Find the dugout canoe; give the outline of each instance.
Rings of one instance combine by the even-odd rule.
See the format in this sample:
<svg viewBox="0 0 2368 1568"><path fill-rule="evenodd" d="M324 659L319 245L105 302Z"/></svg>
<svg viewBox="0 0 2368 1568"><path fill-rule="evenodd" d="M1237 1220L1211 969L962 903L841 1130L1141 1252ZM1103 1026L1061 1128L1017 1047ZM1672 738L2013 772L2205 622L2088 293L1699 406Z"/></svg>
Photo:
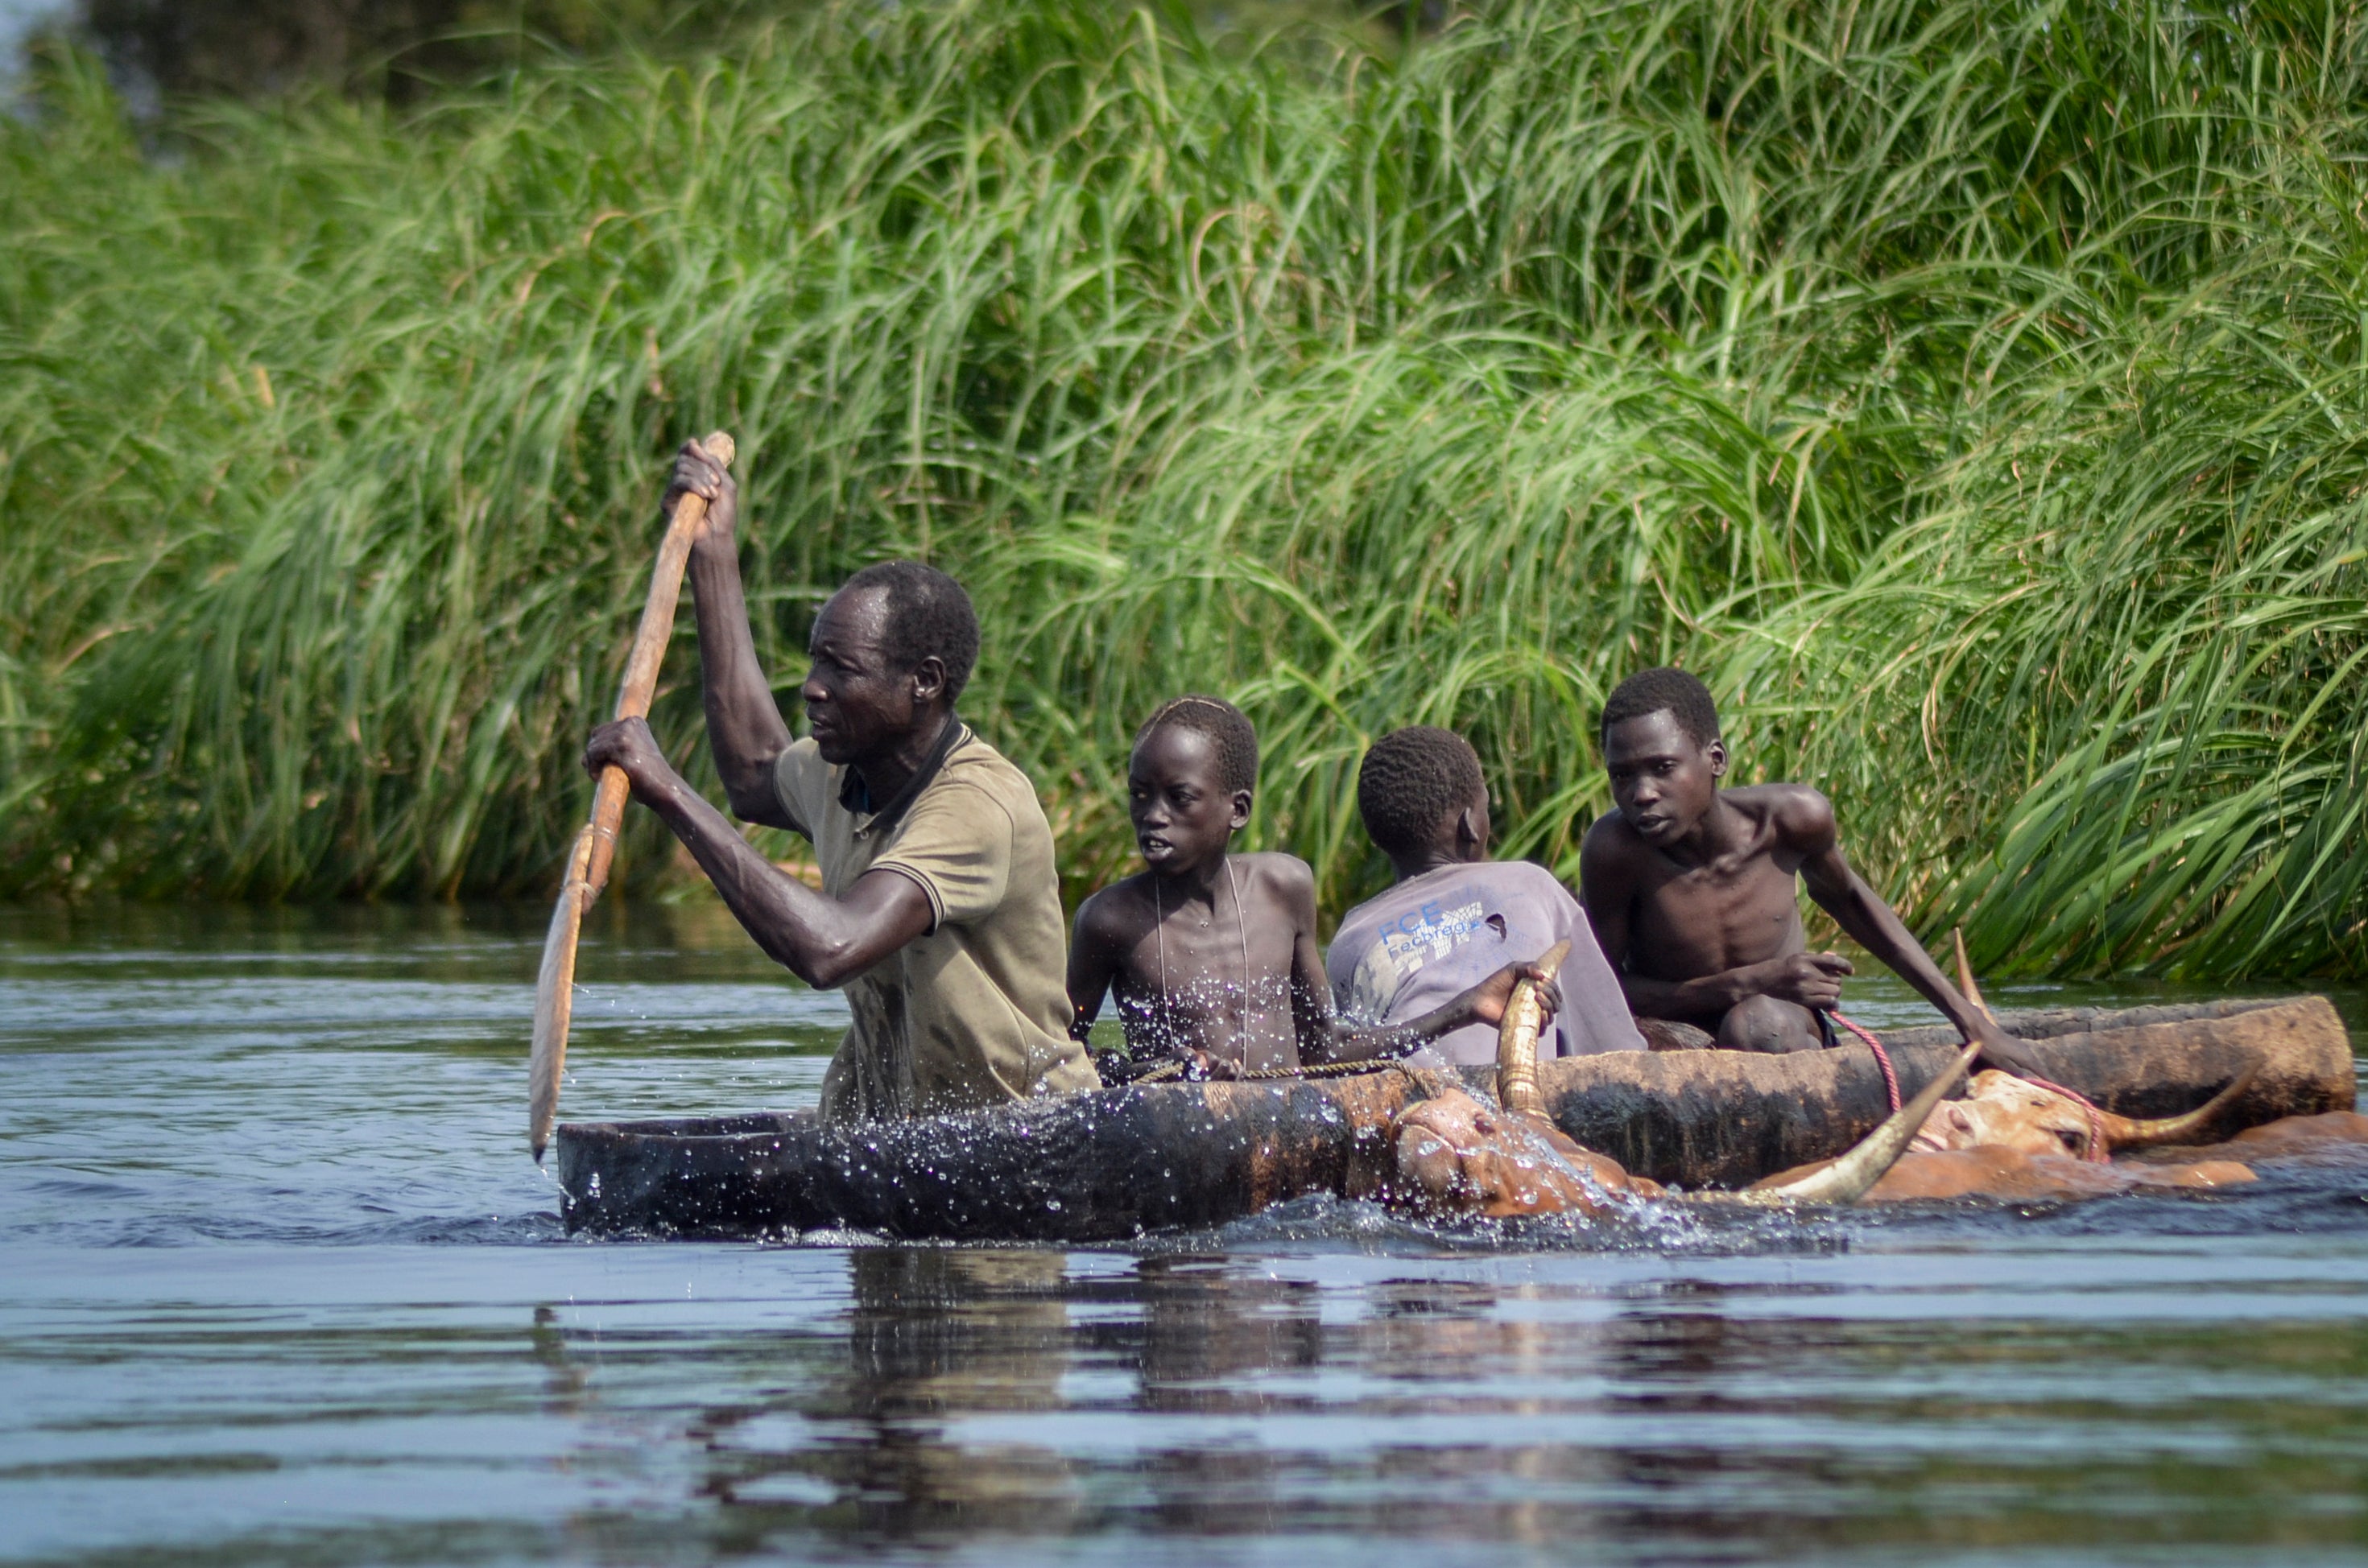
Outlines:
<svg viewBox="0 0 2368 1568"><path fill-rule="evenodd" d="M1218 1225L1304 1195L1372 1196L1389 1158L1385 1131L1395 1112L1455 1077L1393 1070L1334 1079L1133 1085L953 1116L826 1129L803 1112L561 1125L556 1137L566 1226L573 1233L771 1238L825 1229L917 1240L1109 1243L1163 1229ZM1735 1187L1844 1151L1881 1121L1888 1107L1873 1053L1855 1041L1826 1051L1771 1056L1712 1051L1621 1053L1541 1062L1538 1075L1551 1115L1570 1137L1657 1181L1691 1187ZM2253 1083L2203 1136L2217 1138L2283 1117L2353 1108L2356 1081L2348 1034L2326 998L2305 997L2122 1009L2007 1010L2000 1023L2032 1045L2049 1077L2125 1116L2169 1116L2195 1108L2256 1062ZM1955 1032L1940 1026L1884 1033L1905 1096L1911 1096L1951 1059ZM1494 1070L1473 1068L1461 1080L1487 1098Z"/></svg>

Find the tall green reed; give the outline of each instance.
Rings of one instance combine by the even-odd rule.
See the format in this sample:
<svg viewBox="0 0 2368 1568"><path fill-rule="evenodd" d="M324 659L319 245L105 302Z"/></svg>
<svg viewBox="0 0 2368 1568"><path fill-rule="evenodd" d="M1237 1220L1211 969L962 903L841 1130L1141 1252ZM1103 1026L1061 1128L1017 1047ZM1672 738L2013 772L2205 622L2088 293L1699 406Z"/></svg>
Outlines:
<svg viewBox="0 0 2368 1568"><path fill-rule="evenodd" d="M332 105L209 112L179 127L181 155L143 158L94 73L65 67L34 122L0 131L0 502L10 619L0 644L0 891L363 894L524 890L548 882L586 793L572 758L615 679L669 445L718 423L739 437L759 642L787 695L811 607L856 563L923 553L969 582L988 629L972 716L1041 781L1078 888L1128 864L1117 779L1133 723L1178 689L1225 689L1258 720L1269 760L1253 835L1308 856L1336 909L1383 874L1354 822L1352 778L1363 744L1398 722L1452 722L1483 748L1509 847L1573 871L1578 834L1606 802L1589 731L1603 692L1640 663L1682 659L1720 691L1747 773L1826 781L1859 858L1928 922L1964 915L1987 964L2227 973L2362 967L2361 591L2362 29L2344 7L1798 3L1511 4L1402 54L1301 28L1253 51L1210 46L1182 18L1070 1L964 0L940 7L834 9L692 69L651 61L535 69L406 119ZM655 720L677 756L702 767L690 649L673 656ZM643 821L628 872L667 864Z"/></svg>

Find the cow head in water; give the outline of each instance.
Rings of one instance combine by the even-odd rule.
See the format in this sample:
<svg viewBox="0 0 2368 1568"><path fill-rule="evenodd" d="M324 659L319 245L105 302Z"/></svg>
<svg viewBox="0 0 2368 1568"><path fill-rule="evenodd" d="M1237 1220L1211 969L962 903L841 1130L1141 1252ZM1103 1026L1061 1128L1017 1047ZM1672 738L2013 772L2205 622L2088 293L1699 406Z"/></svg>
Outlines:
<svg viewBox="0 0 2368 1568"><path fill-rule="evenodd" d="M1928 1153L2004 1147L2029 1155L2067 1155L2100 1160L2112 1152L2190 1141L2248 1087L2258 1068L2248 1068L2203 1106L2178 1117L2134 1119L2089 1109L2070 1097L1992 1069L1975 1074L1964 1099L1943 1102L1920 1124L1912 1149Z"/></svg>
<svg viewBox="0 0 2368 1568"><path fill-rule="evenodd" d="M1428 1210L1504 1218L1565 1212L1592 1216L1606 1210L1612 1193L1659 1194L1658 1185L1631 1176L1615 1162L1583 1149L1541 1115L1488 1107L1469 1094L1452 1089L1407 1107L1392 1123L1396 1196Z"/></svg>

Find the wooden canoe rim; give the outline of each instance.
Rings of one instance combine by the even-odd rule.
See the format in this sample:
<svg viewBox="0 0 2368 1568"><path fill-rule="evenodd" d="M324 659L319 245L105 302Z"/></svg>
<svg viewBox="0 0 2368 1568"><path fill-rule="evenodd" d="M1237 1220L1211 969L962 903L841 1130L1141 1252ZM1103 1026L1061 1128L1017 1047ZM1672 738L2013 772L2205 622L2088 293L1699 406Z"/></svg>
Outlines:
<svg viewBox="0 0 2368 1568"><path fill-rule="evenodd" d="M1494 1069L1472 1068L1459 1075L1393 1070L1328 1080L1135 1085L948 1117L825 1129L803 1112L561 1126L559 1168L570 1231L747 1237L838 1229L904 1239L1085 1243L1123 1240L1152 1230L1217 1225L1310 1193L1372 1196L1386 1168L1385 1128L1398 1109L1452 1082L1490 1098ZM1538 1085L1553 1119L1576 1141L1660 1182L1689 1187L1742 1187L1769 1174L1839 1154L1883 1120L1888 1102L1872 1051L1850 1046L1776 1056L1725 1051L1626 1052L1540 1062ZM2212 1133L2218 1137L2285 1116L2351 1109L2356 1096L2349 1037L2324 997L2127 1008L2002 1012L2007 1029L2032 1043L2049 1076L2124 1116L2165 1116L2193 1108L2258 1060L2261 1071ZM1938 1026L1884 1033L1904 1095L1912 1096L1949 1062L1955 1031Z"/></svg>

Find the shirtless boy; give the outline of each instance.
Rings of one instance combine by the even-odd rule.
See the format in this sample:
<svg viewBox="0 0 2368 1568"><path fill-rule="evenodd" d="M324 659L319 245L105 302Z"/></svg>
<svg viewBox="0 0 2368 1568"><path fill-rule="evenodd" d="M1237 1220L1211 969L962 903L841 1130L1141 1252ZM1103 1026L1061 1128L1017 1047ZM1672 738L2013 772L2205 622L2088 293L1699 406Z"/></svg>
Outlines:
<svg viewBox="0 0 2368 1568"><path fill-rule="evenodd" d="M1359 1028L1336 1017L1317 937L1313 871L1304 861L1283 853L1230 854L1229 841L1249 820L1257 773L1257 740L1247 718L1220 699L1196 695L1176 699L1160 708L1139 731L1129 766L1130 813L1147 870L1094 893L1078 911L1069 958L1068 992L1076 1015L1072 1033L1083 1041L1107 992L1115 996L1132 1060L1105 1060L1106 1076L1125 1077L1146 1061L1181 1060L1203 1075L1407 1053L1436 1036L1475 1022L1497 1024L1517 980L1538 974L1533 964L1509 964L1420 1017L1397 1025ZM1559 991L1542 987L1548 1006L1559 1006Z"/></svg>
<svg viewBox="0 0 2368 1568"><path fill-rule="evenodd" d="M1971 1040L1979 1040L1987 1063L2021 1074L2037 1071L2030 1056L1951 985L1890 907L1855 873L1842 855L1831 804L1814 789L1791 782L1719 789L1728 761L1711 695L1697 678L1679 670L1656 667L1624 680L1606 702L1600 724L1604 758L1617 811L1595 823L1582 845L1582 902L1638 1018L1698 1025L1722 1048L1765 1051L1809 1050L1831 1042L1829 1015L1853 966L1837 953L1806 951L1794 877L1848 934L1892 968Z"/></svg>

